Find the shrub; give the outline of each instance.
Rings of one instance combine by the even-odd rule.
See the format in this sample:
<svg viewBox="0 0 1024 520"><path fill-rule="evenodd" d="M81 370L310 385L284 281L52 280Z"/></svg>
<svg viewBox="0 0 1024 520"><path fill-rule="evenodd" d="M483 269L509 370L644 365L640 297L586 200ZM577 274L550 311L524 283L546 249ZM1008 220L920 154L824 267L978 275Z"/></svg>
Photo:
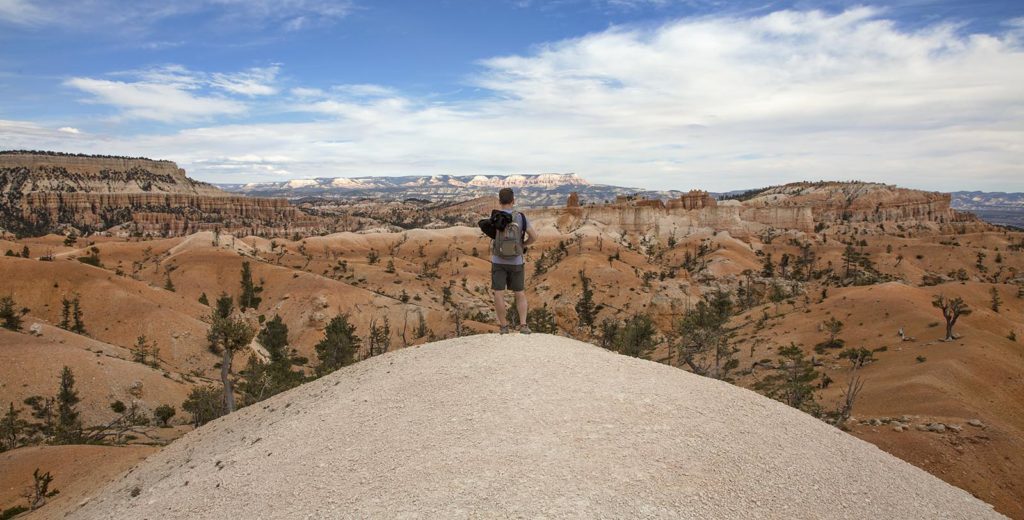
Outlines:
<svg viewBox="0 0 1024 520"><path fill-rule="evenodd" d="M0 299L0 326L7 329L15 331L20 331L22 324L22 320L20 314L15 308L16 306L12 296L5 296Z"/></svg>
<svg viewBox="0 0 1024 520"><path fill-rule="evenodd" d="M644 357L652 351L656 344L656 330L652 320L647 314L637 314L630 318L618 332L615 342L616 350L621 354L633 357Z"/></svg>
<svg viewBox="0 0 1024 520"><path fill-rule="evenodd" d="M356 334L355 326L349 323L349 318L347 314L337 316L330 321L324 332L326 336L314 347L320 362L316 368L317 375L321 376L353 363L361 340Z"/></svg>
<svg viewBox="0 0 1024 520"><path fill-rule="evenodd" d="M540 308L535 308L528 311L527 318L527 324L533 332L556 334L558 329L553 314L548 310L546 303Z"/></svg>
<svg viewBox="0 0 1024 520"><path fill-rule="evenodd" d="M192 390L187 398L182 404L182 409L192 415L192 422L197 427L224 415L223 391L211 385L205 385L207 386L197 387Z"/></svg>
<svg viewBox="0 0 1024 520"><path fill-rule="evenodd" d="M163 427L167 427L169 421L176 413L176 408L168 404L164 404L157 407L154 411L154 416L157 420L158 424Z"/></svg>

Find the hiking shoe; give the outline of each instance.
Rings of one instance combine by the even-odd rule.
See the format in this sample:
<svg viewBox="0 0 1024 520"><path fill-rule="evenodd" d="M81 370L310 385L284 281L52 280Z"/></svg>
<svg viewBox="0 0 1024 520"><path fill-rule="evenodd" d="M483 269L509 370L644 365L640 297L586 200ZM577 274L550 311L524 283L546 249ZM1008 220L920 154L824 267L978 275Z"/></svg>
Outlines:
<svg viewBox="0 0 1024 520"><path fill-rule="evenodd" d="M509 333L509 327L507 326L501 326L499 332L499 334L504 335Z"/></svg>
<svg viewBox="0 0 1024 520"><path fill-rule="evenodd" d="M522 325L519 330L520 335L521 334L531 334L532 332L528 326L526 325Z"/></svg>

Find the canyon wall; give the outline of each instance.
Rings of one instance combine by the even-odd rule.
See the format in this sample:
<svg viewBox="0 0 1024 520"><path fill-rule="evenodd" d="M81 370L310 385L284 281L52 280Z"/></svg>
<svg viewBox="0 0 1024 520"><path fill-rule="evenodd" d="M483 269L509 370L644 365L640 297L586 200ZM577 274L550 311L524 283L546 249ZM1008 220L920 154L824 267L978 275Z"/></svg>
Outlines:
<svg viewBox="0 0 1024 520"><path fill-rule="evenodd" d="M791 229L807 232L812 232L815 225L810 207L787 207L753 208L737 204L722 204L688 210L681 207L668 207L651 204L609 204L577 207L562 209L539 210L530 213L555 219L559 229L571 229L587 223L594 223L618 229L630 234L653 234L665 237L673 233L685 235L703 229L729 232L732 236L743 237L757 234L766 228Z"/></svg>
<svg viewBox="0 0 1024 520"><path fill-rule="evenodd" d="M810 207L817 222L845 221L850 222L906 222L943 224L965 220L951 208L951 194L914 190L875 183L847 182L821 182L816 183L797 183L767 189L743 204L753 207L788 207L799 206Z"/></svg>
<svg viewBox="0 0 1024 520"><path fill-rule="evenodd" d="M628 196L619 196L612 204L587 204L575 193L570 195L565 208L541 211L540 215L553 218L560 229L573 229L588 223L612 227L627 233L665 235L676 233L688 234L701 229L727 232L736 237L756 235L767 229L813 232L817 228L835 224L880 223L896 224L909 228L950 232L978 231L990 227L968 213L958 212L950 208L951 198L949 194L906 189L877 183L847 182L819 182L815 183L796 183L762 190L744 201L730 200L717 201L704 192L695 190L669 200Z"/></svg>
<svg viewBox="0 0 1024 520"><path fill-rule="evenodd" d="M256 198L230 195L208 184L192 180L172 162L127 158L15 153L0 155L0 195L3 203L0 207L0 228L20 234L40 234L66 231L69 227L85 233L112 229L127 234L176 235L211 229L233 232L272 234L327 231L329 227L324 220L304 213L284 199Z"/></svg>

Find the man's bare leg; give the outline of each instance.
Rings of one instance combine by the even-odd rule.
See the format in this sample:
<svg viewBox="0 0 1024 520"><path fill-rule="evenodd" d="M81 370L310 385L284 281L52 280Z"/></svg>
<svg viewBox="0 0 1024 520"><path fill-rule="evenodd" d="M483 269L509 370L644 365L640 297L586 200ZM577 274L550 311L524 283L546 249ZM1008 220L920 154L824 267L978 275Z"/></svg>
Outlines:
<svg viewBox="0 0 1024 520"><path fill-rule="evenodd" d="M500 327L505 327L508 325L506 319L506 304L504 298L505 290L493 290L495 308L497 316L497 321Z"/></svg>
<svg viewBox="0 0 1024 520"><path fill-rule="evenodd" d="M527 322L527 313L528 309L526 296L524 291L515 291L514 294L520 321L520 326L525 326Z"/></svg>

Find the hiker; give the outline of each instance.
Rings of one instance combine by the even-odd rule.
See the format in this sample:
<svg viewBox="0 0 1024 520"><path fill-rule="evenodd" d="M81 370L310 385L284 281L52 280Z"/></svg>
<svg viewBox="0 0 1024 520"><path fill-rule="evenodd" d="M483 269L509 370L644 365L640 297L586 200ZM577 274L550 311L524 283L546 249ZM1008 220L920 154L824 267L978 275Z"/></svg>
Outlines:
<svg viewBox="0 0 1024 520"><path fill-rule="evenodd" d="M513 291L519 317L519 332L523 334L531 333L526 321L528 311L525 293L525 267L524 254L527 246L535 241L537 234L523 214L514 209L515 202L514 193L511 188L504 188L499 191L500 209L493 210L490 218L479 221L479 227L492 239L491 256L492 267L491 274L491 286L494 293L495 308L501 334L509 333L509 325L506 319L506 307L504 296L506 288Z"/></svg>

